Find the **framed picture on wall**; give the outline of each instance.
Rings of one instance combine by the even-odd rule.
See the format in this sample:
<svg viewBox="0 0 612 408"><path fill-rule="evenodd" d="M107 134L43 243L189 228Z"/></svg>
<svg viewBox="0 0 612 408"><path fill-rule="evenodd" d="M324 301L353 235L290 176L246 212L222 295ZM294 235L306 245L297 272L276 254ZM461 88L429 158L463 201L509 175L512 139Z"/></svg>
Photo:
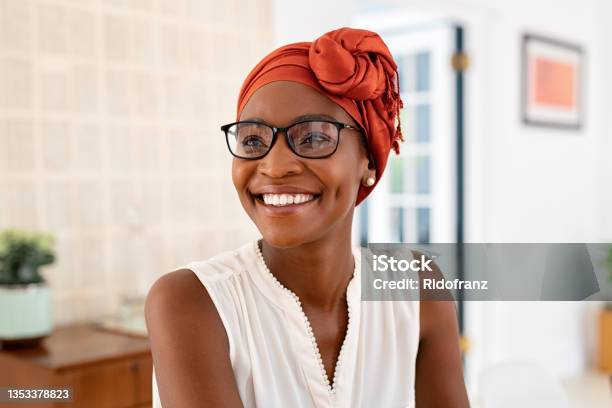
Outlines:
<svg viewBox="0 0 612 408"><path fill-rule="evenodd" d="M522 40L522 88L521 109L523 121L526 125L542 126L571 129L579 129L583 122L583 90L584 53L580 46L562 41L531 34L524 34Z"/></svg>

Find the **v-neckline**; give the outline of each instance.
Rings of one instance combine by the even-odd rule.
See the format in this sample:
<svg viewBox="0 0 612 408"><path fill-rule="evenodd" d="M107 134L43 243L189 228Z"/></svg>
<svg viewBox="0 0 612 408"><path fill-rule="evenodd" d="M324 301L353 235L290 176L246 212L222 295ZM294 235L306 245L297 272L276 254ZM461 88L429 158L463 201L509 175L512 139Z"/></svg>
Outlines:
<svg viewBox="0 0 612 408"><path fill-rule="evenodd" d="M319 378L321 382L326 388L328 397L335 402L338 392L339 384L339 380L343 371L343 361L349 347L347 344L351 341L355 331L355 312L360 312L354 303L356 296L359 296L355 289L355 282L359 279L360 261L359 257L355 253L355 249L352 247L352 251L354 262L354 269L352 277L347 286L346 295L348 318L346 329L340 350L333 371L333 377L330 382L329 377L325 368L320 350L309 320L303 308L299 297L292 291L284 286L271 272L266 263L261 249L259 245L260 240L255 240L255 249L261 266L265 272L265 275L271 280L278 291L284 293L291 301L288 303L293 304L293 309L297 314L302 322L301 326L308 339L315 357L316 362L319 367ZM306 361L307 365L313 361Z"/></svg>

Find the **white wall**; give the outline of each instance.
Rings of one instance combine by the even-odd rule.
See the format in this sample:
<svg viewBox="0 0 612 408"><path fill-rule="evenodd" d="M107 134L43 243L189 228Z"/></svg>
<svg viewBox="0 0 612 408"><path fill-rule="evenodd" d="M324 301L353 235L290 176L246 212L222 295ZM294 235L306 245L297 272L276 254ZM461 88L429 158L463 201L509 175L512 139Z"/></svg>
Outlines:
<svg viewBox="0 0 612 408"><path fill-rule="evenodd" d="M204 259L257 237L255 228L242 209L231 182L231 158L218 125L233 120L240 83L262 54L272 47L269 0L229 1L114 1L0 0L0 228L36 229L52 233L56 237L57 262L44 272L53 290L54 321L58 324L97 319L117 312L123 295L145 294L156 277L192 260Z"/></svg>
<svg viewBox="0 0 612 408"><path fill-rule="evenodd" d="M472 39L481 46L472 48L474 65L482 63L481 75L470 75L472 95L488 103L469 104L470 113L469 126L480 126L479 132L468 131L467 208L467 240L493 242L559 242L604 241L612 236L612 230L603 226L603 167L597 158L605 145L602 112L602 43L598 15L599 1L564 1L562 8L549 0L511 2L473 1L482 8L483 38ZM594 335L587 330L595 312L591 305L580 303L517 303L467 304L468 336L473 339L474 350L470 359L472 380L476 378L479 369L495 362L515 358L535 359L561 376L572 375L584 369L592 357ZM585 47L587 60L586 71L586 114L584 127L578 132L567 132L551 129L526 127L520 123L519 103L520 91L520 34L525 31L532 31L578 43Z"/></svg>
<svg viewBox="0 0 612 408"><path fill-rule="evenodd" d="M436 2L441 9L464 20L469 27L468 47L473 65L468 77L467 160L467 240L475 242L551 242L610 241L612 228L604 222L606 203L610 203L609 169L598 156L609 147L603 113L603 35L599 1L564 1L562 8L555 2L546 0L510 2L476 0ZM597 310L594 305L579 303L501 303L467 304L468 335L473 341L473 350L468 361L470 379L475 380L480 369L494 362L514 358L535 359L561 376L573 375L585 368L593 357L593 321ZM525 31L532 31L582 44L586 50L586 123L580 132L568 132L526 127L521 124L519 108L520 76L520 34Z"/></svg>
<svg viewBox="0 0 612 408"><path fill-rule="evenodd" d="M612 82L605 73L612 72L612 48L607 42L612 39L612 2L605 0L533 0L502 1L498 0L398 0L394 1L373 1L368 4L386 4L421 14L426 13L458 19L467 26L467 47L472 63L467 79L466 191L467 211L467 241L476 242L603 242L612 240L612 139L610 135L612 127ZM468 304L468 335L473 341L469 375L472 380L481 368L493 362L519 356L538 360L560 376L569 376L584 369L592 357L595 305L568 302L534 303ZM586 116L583 128L577 132L528 127L521 123L519 108L520 86L520 36L527 30L581 44L586 50ZM329 28L346 25L347 14L362 9L365 2L361 1L359 7L352 5L341 12L318 13L315 18L299 18L302 10L286 3L276 8L275 29L279 39L289 38L287 21L291 21L290 31L299 32L303 39L311 40ZM329 8L330 2L317 0L309 3L309 9L319 10Z"/></svg>
<svg viewBox="0 0 612 408"><path fill-rule="evenodd" d="M278 46L293 42L306 41L311 41L321 34L343 26L349 26L356 11L356 3L351 0L345 0L323 1L319 0L309 1L272 0L274 41Z"/></svg>
<svg viewBox="0 0 612 408"><path fill-rule="evenodd" d="M599 24L601 28L601 37L603 41L604 59L603 79L604 79L602 90L604 97L601 107L605 122L605 126L603 134L606 145L600 150L602 167L602 178L601 183L603 196L602 205L603 216L602 219L602 238L608 242L612 241L612 78L609 73L612 72L612 2L608 0L600 0L601 6L601 11L599 20Z"/></svg>

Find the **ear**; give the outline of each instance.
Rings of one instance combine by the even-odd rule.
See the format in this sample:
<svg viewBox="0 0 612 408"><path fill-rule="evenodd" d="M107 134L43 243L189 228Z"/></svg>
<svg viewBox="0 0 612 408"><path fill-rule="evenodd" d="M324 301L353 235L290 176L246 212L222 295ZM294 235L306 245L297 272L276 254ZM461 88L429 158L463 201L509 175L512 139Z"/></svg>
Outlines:
<svg viewBox="0 0 612 408"><path fill-rule="evenodd" d="M375 162L373 157L369 151L368 150L367 156L368 154L368 169L375 170Z"/></svg>
<svg viewBox="0 0 612 408"><path fill-rule="evenodd" d="M365 163L365 167L368 169L375 169L375 163L372 155L367 147L364 143L366 142L362 140L362 143L360 147L361 149L362 158L364 159Z"/></svg>

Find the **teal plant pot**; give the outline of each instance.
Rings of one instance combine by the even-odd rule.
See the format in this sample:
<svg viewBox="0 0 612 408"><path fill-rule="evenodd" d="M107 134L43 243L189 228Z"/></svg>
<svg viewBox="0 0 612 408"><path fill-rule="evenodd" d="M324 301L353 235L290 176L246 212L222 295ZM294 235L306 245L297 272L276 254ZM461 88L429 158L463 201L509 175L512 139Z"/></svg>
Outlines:
<svg viewBox="0 0 612 408"><path fill-rule="evenodd" d="M21 285L0 285L0 340L3 344L20 343L25 344L39 340L50 334L53 328L52 319L51 289L44 283Z"/></svg>

